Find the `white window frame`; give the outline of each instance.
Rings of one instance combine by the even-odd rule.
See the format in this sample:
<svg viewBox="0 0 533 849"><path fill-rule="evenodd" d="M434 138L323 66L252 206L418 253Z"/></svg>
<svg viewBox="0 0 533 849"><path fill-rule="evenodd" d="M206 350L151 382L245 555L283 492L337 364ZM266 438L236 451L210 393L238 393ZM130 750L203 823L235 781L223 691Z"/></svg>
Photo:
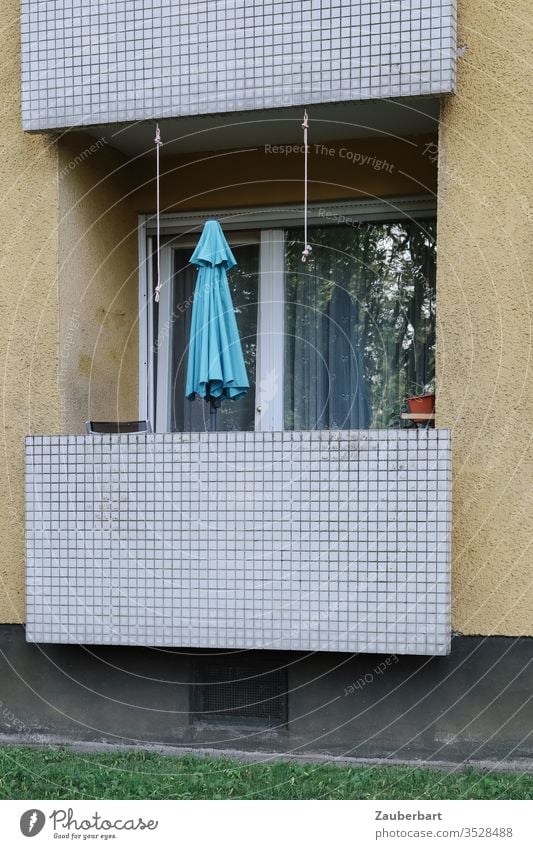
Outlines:
<svg viewBox="0 0 533 849"><path fill-rule="evenodd" d="M197 239L207 218L218 218L227 234L237 230L260 230L260 257L257 354L256 365L255 429L263 431L283 430L284 310L284 229L302 225L302 206L284 206L162 214L160 221L161 235L190 236L192 244ZM160 387L169 385L171 349L170 332L162 333L158 350L158 393L154 385L152 369L153 329L153 287L152 264L149 260L148 239L156 234L156 224L154 215L139 215L139 419L149 419L159 432L168 432L170 420L169 391L162 392ZM311 204L309 210L309 225L352 224L356 226L358 222L415 219L436 215L436 199L427 195ZM162 284L159 307L160 320L166 314L169 321L172 292L171 244L161 250L161 274ZM274 341L280 335L279 344Z"/></svg>

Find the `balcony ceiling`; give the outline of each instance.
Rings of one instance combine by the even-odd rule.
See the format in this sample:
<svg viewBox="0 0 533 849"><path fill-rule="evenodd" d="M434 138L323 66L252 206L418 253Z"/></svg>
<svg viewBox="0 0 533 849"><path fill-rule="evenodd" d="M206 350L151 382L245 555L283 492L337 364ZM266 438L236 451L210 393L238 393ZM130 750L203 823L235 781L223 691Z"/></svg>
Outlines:
<svg viewBox="0 0 533 849"><path fill-rule="evenodd" d="M216 115L164 119L159 122L163 141L162 155L172 155L191 152L262 146L266 144L302 143L301 121L303 110L300 106L283 109L239 112ZM309 106L310 130L310 143L377 136L413 136L437 131L439 116L439 99L435 97L415 97L396 100L373 100ZM133 123L98 125L82 129L95 137L105 139L107 143L132 158L153 151L154 120Z"/></svg>

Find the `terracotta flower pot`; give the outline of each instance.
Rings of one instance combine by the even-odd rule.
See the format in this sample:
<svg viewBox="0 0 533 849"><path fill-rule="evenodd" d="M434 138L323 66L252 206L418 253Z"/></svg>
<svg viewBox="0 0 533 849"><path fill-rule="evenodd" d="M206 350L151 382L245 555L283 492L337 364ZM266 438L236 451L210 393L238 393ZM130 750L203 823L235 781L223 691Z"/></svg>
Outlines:
<svg viewBox="0 0 533 849"><path fill-rule="evenodd" d="M421 394L423 395L408 397L407 401L409 408L409 413L414 414L418 413L425 414L435 413L435 394ZM427 420L414 418L413 420L415 424L423 423L427 423Z"/></svg>

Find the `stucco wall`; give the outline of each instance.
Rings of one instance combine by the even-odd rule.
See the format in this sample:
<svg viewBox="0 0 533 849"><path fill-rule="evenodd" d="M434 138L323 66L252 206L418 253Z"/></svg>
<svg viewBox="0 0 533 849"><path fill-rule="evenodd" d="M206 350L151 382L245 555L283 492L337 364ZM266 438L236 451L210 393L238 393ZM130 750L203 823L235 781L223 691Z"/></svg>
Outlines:
<svg viewBox="0 0 533 849"><path fill-rule="evenodd" d="M459 61L458 94L444 103L440 138L438 312L438 425L453 428L454 496L454 628L464 633L533 634L532 581L533 476L531 367L531 232L533 209L529 148L533 125L530 97L529 42L531 11L528 0L503 0L489 6L481 0L459 0L459 39L466 51ZM23 436L28 432L80 432L85 417L135 416L137 407L137 267L136 212L153 210L153 160L149 158L130 172L120 155L102 146L71 169L70 164L96 140L78 135L60 143L59 176L55 141L23 134L20 128L18 35L18 2L0 0L5 24L0 35L3 52L0 106L0 225L2 229L0 339L3 367L3 458L0 469L6 508L0 512L1 578L0 621L15 622L23 617ZM162 206L179 209L299 199L302 185L293 178L294 159L257 153L229 168L229 160L167 163ZM420 144L408 154L395 147L392 173L348 165L337 156L320 158L311 174L313 199L350 196L372 185L376 195L421 191L435 183L431 151ZM61 391L57 391L59 345L58 336L57 268L60 261ZM362 140L353 147L377 150L379 140ZM61 218L60 257L56 226ZM134 185L147 185L128 198Z"/></svg>
<svg viewBox="0 0 533 849"><path fill-rule="evenodd" d="M60 355L59 366L60 426L61 433L81 433L86 419L115 420L137 418L138 348L137 218L130 197L132 167L122 155L102 141L81 133L73 133L60 140L59 147L59 197L60 221L59 252L60 263L59 276Z"/></svg>
<svg viewBox="0 0 533 849"><path fill-rule="evenodd" d="M21 622L24 616L23 515L23 467L24 437L27 433L58 431L57 374L58 321L57 316L57 151L51 139L23 134L21 126L20 107L19 0L1 0L2 26L0 30L0 50L2 57L0 80L0 358L2 373L2 399L0 481L2 504L0 512L0 622Z"/></svg>
<svg viewBox="0 0 533 849"><path fill-rule="evenodd" d="M533 291L532 282L532 252L533 200L532 183L531 28L532 12L529 0L500 0L495 4L479 0L459 0L459 42L466 50L459 62L457 96L444 101L440 143L438 224L438 365L440 369L437 408L439 425L453 428L453 535L454 569L453 574L454 628L466 634L533 634L532 570L533 550L533 401L531 360Z"/></svg>

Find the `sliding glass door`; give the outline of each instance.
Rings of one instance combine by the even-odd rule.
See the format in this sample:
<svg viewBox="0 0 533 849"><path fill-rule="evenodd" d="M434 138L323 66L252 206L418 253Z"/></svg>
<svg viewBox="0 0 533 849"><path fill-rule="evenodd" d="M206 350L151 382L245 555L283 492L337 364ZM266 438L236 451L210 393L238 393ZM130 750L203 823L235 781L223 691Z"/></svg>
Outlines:
<svg viewBox="0 0 533 849"><path fill-rule="evenodd" d="M159 306L154 303L153 321L156 427L157 431L185 432L209 430L209 405L199 399L190 401L185 398L185 391L193 297L198 268L188 263L195 244L178 239L169 241L162 246L161 257L162 277L166 282L162 289ZM217 431L243 430L254 430L259 266L259 234L241 232L229 240L238 265L228 273L229 282L251 390L241 400L223 402L217 413Z"/></svg>
<svg viewBox="0 0 533 849"><path fill-rule="evenodd" d="M310 227L312 254L308 263L301 263L303 232L290 227L226 232L239 265L228 275L251 388L248 394L236 402L224 401L217 415L217 430L290 430L382 428L399 426L401 408L407 393L420 391L435 379L435 218L415 220L406 217L391 221L363 221ZM204 401L184 399L190 326L196 271L188 262L196 239L176 237L166 239L161 252L163 287L159 306L151 305L152 338L151 379L155 422L157 431L200 431L209 429L209 410Z"/></svg>
<svg viewBox="0 0 533 849"><path fill-rule="evenodd" d="M362 224L356 227L344 225L311 229L312 259L306 265L301 262L302 232L287 230L285 253L285 319L284 428L297 430L338 428L351 429L380 428L398 425L401 406L408 392L420 392L434 379L436 310L435 221Z"/></svg>

